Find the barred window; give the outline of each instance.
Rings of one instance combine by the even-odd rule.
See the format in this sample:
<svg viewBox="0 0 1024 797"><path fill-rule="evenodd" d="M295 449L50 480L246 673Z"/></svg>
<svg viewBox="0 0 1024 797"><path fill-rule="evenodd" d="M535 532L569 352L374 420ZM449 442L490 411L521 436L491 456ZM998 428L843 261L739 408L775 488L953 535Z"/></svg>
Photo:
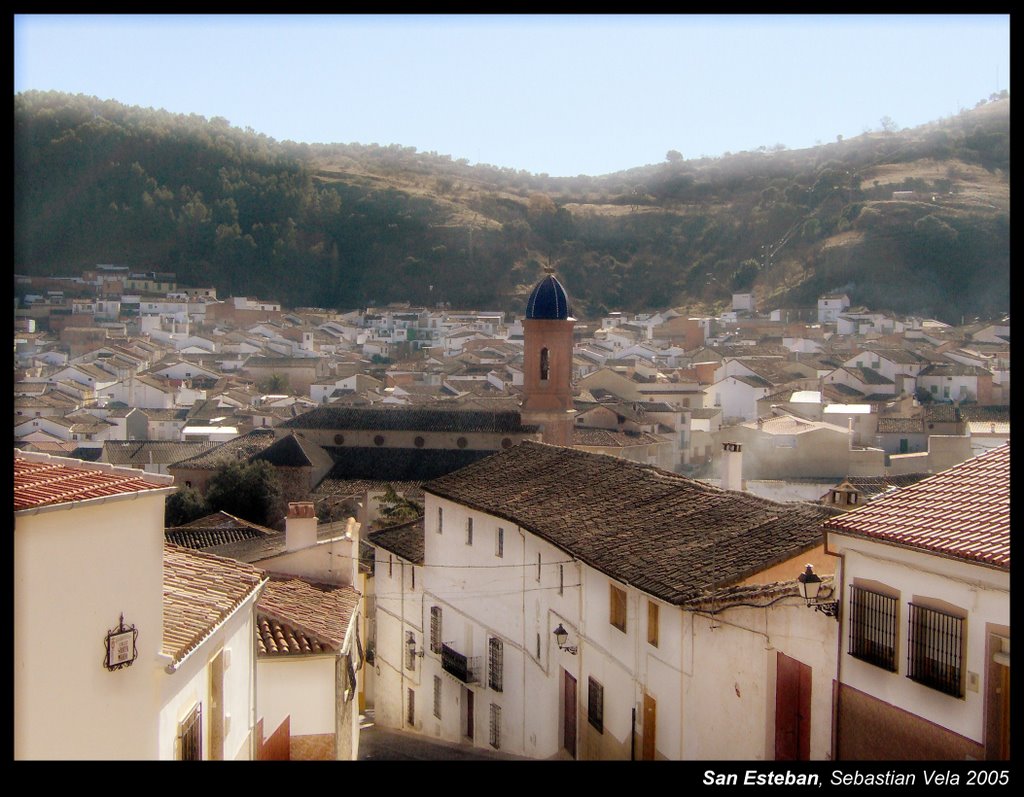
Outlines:
<svg viewBox="0 0 1024 797"><path fill-rule="evenodd" d="M501 745L501 708L498 704L490 703L490 731L489 740L492 747L499 749Z"/></svg>
<svg viewBox="0 0 1024 797"><path fill-rule="evenodd" d="M406 721L409 726L414 726L415 722L415 691L410 687L407 691L407 712Z"/></svg>
<svg viewBox="0 0 1024 797"><path fill-rule="evenodd" d="M542 555L538 552L537 556L536 577L536 581L539 582L541 581Z"/></svg>
<svg viewBox="0 0 1024 797"><path fill-rule="evenodd" d="M564 566L559 564L559 580L558 595L564 595Z"/></svg>
<svg viewBox="0 0 1024 797"><path fill-rule="evenodd" d="M504 528L499 527L496 532L495 551L495 555L501 559L503 556Z"/></svg>
<svg viewBox="0 0 1024 797"><path fill-rule="evenodd" d="M438 507L437 514L437 533L441 534L443 530L443 508Z"/></svg>
<svg viewBox="0 0 1024 797"><path fill-rule="evenodd" d="M473 545L473 518L468 518L466 526L466 545Z"/></svg>
<svg viewBox="0 0 1024 797"><path fill-rule="evenodd" d="M897 670L896 650L898 621L897 600L898 598L851 584L849 604L850 619L849 624L849 655L892 672Z"/></svg>
<svg viewBox="0 0 1024 797"><path fill-rule="evenodd" d="M503 689L503 645L502 640L496 637L489 638L488 665L488 672L489 686L496 691L501 692Z"/></svg>
<svg viewBox="0 0 1024 797"><path fill-rule="evenodd" d="M179 760L202 760L202 735L201 704L197 704L185 719L178 725Z"/></svg>
<svg viewBox="0 0 1024 797"><path fill-rule="evenodd" d="M911 603L909 607L909 644L907 677L917 682L958 698L963 696L962 679L962 667L964 636L963 631L963 618L946 612Z"/></svg>
<svg viewBox="0 0 1024 797"><path fill-rule="evenodd" d="M627 612L627 597L625 591L619 589L613 585L609 585L610 591L610 623L622 632L626 632Z"/></svg>
<svg viewBox="0 0 1024 797"><path fill-rule="evenodd" d="M433 678L433 714L436 718L441 719L442 681L440 677L435 675Z"/></svg>
<svg viewBox="0 0 1024 797"><path fill-rule="evenodd" d="M430 612L430 648L432 653L440 653L442 642L442 609L438 606L432 606Z"/></svg>
<svg viewBox="0 0 1024 797"><path fill-rule="evenodd" d="M588 722L601 733L603 733L603 685L596 681L593 677L588 677Z"/></svg>

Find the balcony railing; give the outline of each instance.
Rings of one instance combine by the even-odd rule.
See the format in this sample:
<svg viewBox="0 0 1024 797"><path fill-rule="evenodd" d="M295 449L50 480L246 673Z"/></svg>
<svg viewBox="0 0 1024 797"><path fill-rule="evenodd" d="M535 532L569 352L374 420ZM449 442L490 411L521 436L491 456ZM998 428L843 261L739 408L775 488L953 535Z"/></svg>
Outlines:
<svg viewBox="0 0 1024 797"><path fill-rule="evenodd" d="M446 644L442 643L441 649L442 669L465 684L476 683L481 683L481 657L468 657L454 650Z"/></svg>

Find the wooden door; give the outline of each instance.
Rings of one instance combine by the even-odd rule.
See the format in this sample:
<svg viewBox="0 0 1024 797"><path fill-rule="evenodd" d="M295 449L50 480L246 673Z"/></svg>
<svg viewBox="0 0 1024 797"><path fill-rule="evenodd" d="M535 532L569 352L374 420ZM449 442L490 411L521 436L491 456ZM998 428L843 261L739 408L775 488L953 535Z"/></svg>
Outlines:
<svg viewBox="0 0 1024 797"><path fill-rule="evenodd" d="M563 748L567 750L572 757L576 758L577 706L576 679L568 672L563 670L564 675L563 682Z"/></svg>
<svg viewBox="0 0 1024 797"><path fill-rule="evenodd" d="M780 652L777 656L775 740L775 760L810 760L811 682L811 668L795 659L786 656Z"/></svg>
<svg viewBox="0 0 1024 797"><path fill-rule="evenodd" d="M474 693L471 689L466 689L466 735L471 741L474 737Z"/></svg>
<svg viewBox="0 0 1024 797"><path fill-rule="evenodd" d="M642 760L654 760L656 747L656 701L649 695L645 692L643 698L643 729L642 752Z"/></svg>

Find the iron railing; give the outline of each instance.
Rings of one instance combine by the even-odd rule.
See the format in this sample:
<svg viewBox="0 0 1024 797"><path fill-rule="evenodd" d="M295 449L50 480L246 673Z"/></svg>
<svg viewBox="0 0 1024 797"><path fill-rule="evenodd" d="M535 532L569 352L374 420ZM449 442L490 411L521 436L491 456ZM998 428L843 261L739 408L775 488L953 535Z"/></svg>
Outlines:
<svg viewBox="0 0 1024 797"><path fill-rule="evenodd" d="M909 603L909 626L910 630L907 677L917 682L958 698L963 696L962 673L963 641L963 618L934 609Z"/></svg>
<svg viewBox="0 0 1024 797"><path fill-rule="evenodd" d="M852 585L850 591L849 655L893 672L897 670L896 648L897 626L897 598Z"/></svg>
<svg viewBox="0 0 1024 797"><path fill-rule="evenodd" d="M481 670L480 657L468 657L456 651L448 645L443 643L441 649L442 669L465 684L480 683Z"/></svg>

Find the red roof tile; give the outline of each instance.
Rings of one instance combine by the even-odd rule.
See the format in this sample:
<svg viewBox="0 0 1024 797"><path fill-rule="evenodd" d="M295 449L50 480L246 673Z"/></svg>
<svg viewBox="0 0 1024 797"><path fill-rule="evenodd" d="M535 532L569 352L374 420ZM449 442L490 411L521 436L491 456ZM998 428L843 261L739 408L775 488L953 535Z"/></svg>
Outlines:
<svg viewBox="0 0 1024 797"><path fill-rule="evenodd" d="M15 451L14 470L14 509L18 511L57 504L172 487L172 482L163 476L154 477L139 470L87 463L79 460Z"/></svg>
<svg viewBox="0 0 1024 797"><path fill-rule="evenodd" d="M828 520L824 525L827 532L869 537L888 543L910 547L1008 570L1010 565L1010 456L1007 444L889 495L878 498L864 507Z"/></svg>
<svg viewBox="0 0 1024 797"><path fill-rule="evenodd" d="M321 584L290 576L273 575L261 595L258 604L257 643L260 655L336 652L341 648L352 615L360 598L360 593L350 586Z"/></svg>
<svg viewBox="0 0 1024 797"><path fill-rule="evenodd" d="M258 588L265 578L265 573L252 565L170 544L164 545L163 608L163 652L171 656L176 664L203 641L220 623Z"/></svg>

